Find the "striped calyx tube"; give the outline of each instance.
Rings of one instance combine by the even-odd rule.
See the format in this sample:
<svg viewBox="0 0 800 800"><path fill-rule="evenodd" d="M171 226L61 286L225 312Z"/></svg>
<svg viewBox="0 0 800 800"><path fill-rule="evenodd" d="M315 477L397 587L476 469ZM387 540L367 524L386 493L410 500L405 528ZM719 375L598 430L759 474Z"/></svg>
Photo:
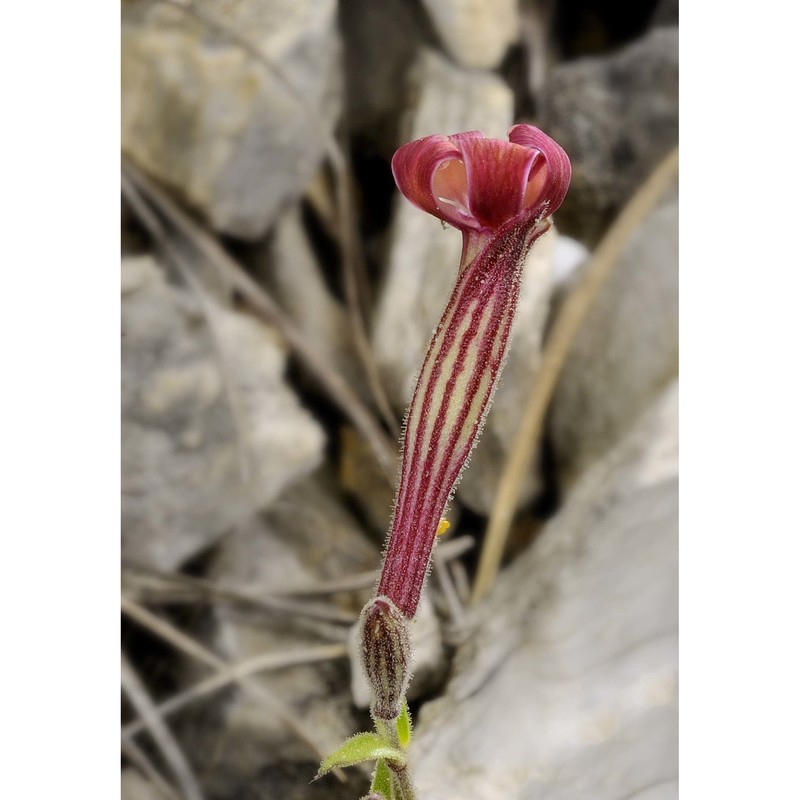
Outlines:
<svg viewBox="0 0 800 800"><path fill-rule="evenodd" d="M404 436L401 474L390 533L377 593L388 600L409 620L415 616L440 521L482 426L505 359L519 293L522 266L534 242L550 228L549 216L561 205L571 178L570 160L560 146L534 126L520 124L511 128L508 141L485 138L480 132L429 136L406 144L396 152L391 166L400 191L415 205L463 232L462 256L455 287L428 348L408 412Z"/></svg>

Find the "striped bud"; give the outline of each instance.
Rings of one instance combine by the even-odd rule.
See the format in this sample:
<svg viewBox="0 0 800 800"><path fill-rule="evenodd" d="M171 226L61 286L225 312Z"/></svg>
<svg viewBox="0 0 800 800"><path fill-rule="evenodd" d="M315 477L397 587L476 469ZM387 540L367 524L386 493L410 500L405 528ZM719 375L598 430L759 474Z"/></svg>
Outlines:
<svg viewBox="0 0 800 800"><path fill-rule="evenodd" d="M379 595L366 605L361 616L363 665L372 694L372 713L377 719L390 720L397 718L401 712L401 705L410 680L411 652L408 621L390 599Z"/></svg>

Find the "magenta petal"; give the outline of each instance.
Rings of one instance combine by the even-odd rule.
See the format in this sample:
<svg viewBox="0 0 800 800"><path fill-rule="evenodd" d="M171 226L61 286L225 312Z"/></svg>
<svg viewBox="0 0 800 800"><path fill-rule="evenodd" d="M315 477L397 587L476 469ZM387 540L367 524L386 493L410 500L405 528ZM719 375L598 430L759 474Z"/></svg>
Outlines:
<svg viewBox="0 0 800 800"><path fill-rule="evenodd" d="M433 192L433 177L438 168L446 161L452 159L461 159L461 153L448 137L443 135L433 135L408 143L397 150L392 160L392 170L397 186L407 199L422 210L450 222L452 214L448 209L442 209Z"/></svg>
<svg viewBox="0 0 800 800"><path fill-rule="evenodd" d="M499 140L480 138L464 138L459 142L466 167L469 184L469 199L471 213L486 228L496 228L522 211L524 194L531 165L536 155L530 149Z"/></svg>
<svg viewBox="0 0 800 800"><path fill-rule="evenodd" d="M485 138L484 134L480 131L468 131L450 135L448 138L459 146L463 141L475 139L481 139Z"/></svg>
<svg viewBox="0 0 800 800"><path fill-rule="evenodd" d="M552 139L536 127L525 124L517 124L509 130L509 141L539 151L545 159L546 166L535 165L532 174L533 180L538 180L537 169L546 169L546 174L534 196L526 196L526 207L532 209L542 203L541 215L549 215L555 212L565 197L571 178L571 164L565 151Z"/></svg>

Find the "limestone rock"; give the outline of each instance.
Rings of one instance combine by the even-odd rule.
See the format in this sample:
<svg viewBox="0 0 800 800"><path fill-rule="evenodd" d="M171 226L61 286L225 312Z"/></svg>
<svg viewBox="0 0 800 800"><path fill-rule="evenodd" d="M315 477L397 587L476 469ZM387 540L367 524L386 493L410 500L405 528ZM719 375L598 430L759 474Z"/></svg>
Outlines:
<svg viewBox="0 0 800 800"><path fill-rule="evenodd" d="M275 333L249 317L224 309L209 297L217 333L213 340L206 320L193 294L170 285L151 257L124 259L122 278L122 551L127 559L162 570L173 569L209 545L227 531L273 501L287 487L320 464L325 436L283 380L286 355Z"/></svg>
<svg viewBox="0 0 800 800"><path fill-rule="evenodd" d="M570 157L573 169L571 186L558 215L560 229L591 246L596 243L615 215L657 164L678 142L678 27L658 27L636 42L609 56L586 58L556 65L541 96L542 104L538 124L563 147Z"/></svg>
<svg viewBox="0 0 800 800"><path fill-rule="evenodd" d="M427 800L561 800L579 797L612 800L636 795L661 800L677 796L677 383L663 393L624 440L585 473L567 497L564 506L524 554L499 576L495 589L477 610L474 633L457 652L447 694L423 707L417 721L411 753L419 794Z"/></svg>
<svg viewBox="0 0 800 800"><path fill-rule="evenodd" d="M265 232L282 207L300 195L317 169L340 106L336 0L198 0L193 6L234 33L226 33L187 11L146 0L125 3L122 30L122 147L139 166L178 191L209 218L216 230L246 238L257 238ZM265 65L235 37L243 38L273 65Z"/></svg>
<svg viewBox="0 0 800 800"><path fill-rule="evenodd" d="M565 476L572 476L585 468L614 444L678 371L678 205L672 201L653 212L634 235L588 313L567 358L552 402L549 426L559 468Z"/></svg>
<svg viewBox="0 0 800 800"><path fill-rule="evenodd" d="M582 244L576 240L561 234L558 238L557 245L554 249L554 262L553 266L555 291L570 284L576 274L586 263L590 255L589 250Z"/></svg>
<svg viewBox="0 0 800 800"><path fill-rule="evenodd" d="M451 57L467 68L490 69L497 67L511 44L519 39L519 23L518 0L422 0Z"/></svg>

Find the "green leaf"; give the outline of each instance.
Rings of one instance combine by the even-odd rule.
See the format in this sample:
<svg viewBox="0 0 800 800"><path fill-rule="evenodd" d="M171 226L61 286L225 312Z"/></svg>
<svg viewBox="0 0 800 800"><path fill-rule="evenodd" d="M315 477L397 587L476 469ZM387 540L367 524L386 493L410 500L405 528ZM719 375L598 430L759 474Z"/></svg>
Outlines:
<svg viewBox="0 0 800 800"><path fill-rule="evenodd" d="M321 777L335 768L351 766L366 761L383 759L400 764L405 764L406 759L403 753L389 745L384 738L375 733L359 733L350 738L339 748L322 762L316 777Z"/></svg>
<svg viewBox="0 0 800 800"><path fill-rule="evenodd" d="M404 698L401 713L397 720L397 731L399 743L403 749L406 749L411 741L412 729L410 713L407 703Z"/></svg>
<svg viewBox="0 0 800 800"><path fill-rule="evenodd" d="M394 800L394 796L392 786L391 774L388 765L384 759L378 759L373 777L370 792L375 792L383 795L386 800Z"/></svg>

